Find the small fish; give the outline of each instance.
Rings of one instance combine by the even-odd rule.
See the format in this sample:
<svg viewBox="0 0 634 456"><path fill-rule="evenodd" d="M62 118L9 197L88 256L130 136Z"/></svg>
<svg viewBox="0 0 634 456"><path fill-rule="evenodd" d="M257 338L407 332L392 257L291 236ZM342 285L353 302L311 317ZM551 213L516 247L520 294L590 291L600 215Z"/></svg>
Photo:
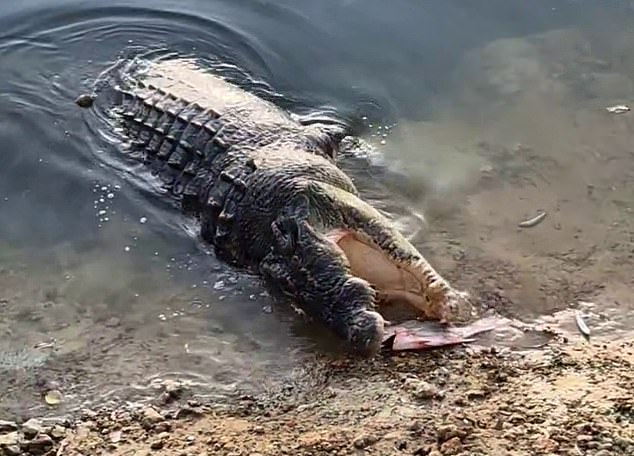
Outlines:
<svg viewBox="0 0 634 456"><path fill-rule="evenodd" d="M536 226L544 220L547 214L545 211L541 211L540 213L533 217L529 219L522 221L517 225L521 228L528 228Z"/></svg>
<svg viewBox="0 0 634 456"><path fill-rule="evenodd" d="M481 333L491 331L497 327L496 323L489 320L481 320L469 325L461 327L455 327L447 325L442 325L431 322L409 322L402 325L392 326L387 329L387 334L383 342L384 348L394 351L400 351L423 350L466 343L470 343L475 341L474 336Z"/></svg>
<svg viewBox="0 0 634 456"><path fill-rule="evenodd" d="M606 109L609 113L614 114L621 114L630 111L630 107L625 105L614 105L616 106L607 107Z"/></svg>
<svg viewBox="0 0 634 456"><path fill-rule="evenodd" d="M577 327L586 340L589 340L590 336L591 333L589 328L585 322L582 315L580 311L576 311L575 315L575 319Z"/></svg>

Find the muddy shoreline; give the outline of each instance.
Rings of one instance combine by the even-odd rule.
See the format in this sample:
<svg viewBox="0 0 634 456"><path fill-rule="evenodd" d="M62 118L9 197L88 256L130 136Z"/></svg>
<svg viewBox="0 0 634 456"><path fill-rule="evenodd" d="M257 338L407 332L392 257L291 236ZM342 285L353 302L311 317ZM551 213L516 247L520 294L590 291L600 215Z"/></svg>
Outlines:
<svg viewBox="0 0 634 456"><path fill-rule="evenodd" d="M296 381L259 396L239 395L229 407L192 399L188 389L176 381L164 382L152 404L85 410L77 418L0 422L0 447L3 455L155 454L160 455L340 455L357 454L380 455L519 455L548 454L609 456L634 455L634 340L604 343L575 340L555 343L543 350L523 353L466 347L415 354L403 354L369 360L343 358L316 359Z"/></svg>

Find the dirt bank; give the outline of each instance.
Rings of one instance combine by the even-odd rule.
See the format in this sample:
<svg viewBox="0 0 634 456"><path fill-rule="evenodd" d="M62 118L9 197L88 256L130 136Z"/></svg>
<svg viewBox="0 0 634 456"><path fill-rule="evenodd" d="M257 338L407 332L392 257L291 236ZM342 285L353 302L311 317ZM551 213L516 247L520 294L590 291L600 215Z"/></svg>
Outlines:
<svg viewBox="0 0 634 456"><path fill-rule="evenodd" d="M159 395L153 408L121 408L113 410L85 411L82 418L72 423L47 424L30 421L25 424L0 423L3 433L0 440L5 455L16 455L28 450L31 454L88 455L106 454L117 455L303 455L338 454L399 455L534 455L541 454L588 455L633 455L634 448L634 342L588 343L581 341L557 342L546 350L522 354L484 350L459 349L381 358L369 362L360 360L319 360L295 383L260 397L242 397L229 409L187 400L187 391L171 383Z"/></svg>

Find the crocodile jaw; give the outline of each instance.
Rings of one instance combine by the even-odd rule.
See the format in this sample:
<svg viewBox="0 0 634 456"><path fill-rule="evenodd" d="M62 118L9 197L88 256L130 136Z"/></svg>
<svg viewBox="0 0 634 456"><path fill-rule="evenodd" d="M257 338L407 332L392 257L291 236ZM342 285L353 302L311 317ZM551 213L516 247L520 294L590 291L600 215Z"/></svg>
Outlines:
<svg viewBox="0 0 634 456"><path fill-rule="evenodd" d="M379 301L386 302L405 302L421 311L426 317L443 322L461 322L472 318L474 314L469 293L453 289L424 259L413 263L407 263L397 260L360 233L344 229L336 229L328 232L325 237L339 249L348 261L352 274L367 281L377 290Z"/></svg>

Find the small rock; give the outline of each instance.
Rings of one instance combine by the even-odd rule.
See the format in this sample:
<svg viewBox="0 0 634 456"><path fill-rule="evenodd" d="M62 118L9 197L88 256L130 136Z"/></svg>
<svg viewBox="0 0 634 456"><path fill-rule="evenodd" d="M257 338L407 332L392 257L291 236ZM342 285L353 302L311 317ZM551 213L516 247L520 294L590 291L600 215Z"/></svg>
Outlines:
<svg viewBox="0 0 634 456"><path fill-rule="evenodd" d="M64 438L66 435L67 430L63 427L58 425L55 425L51 430L49 434L52 438L56 440L60 440Z"/></svg>
<svg viewBox="0 0 634 456"><path fill-rule="evenodd" d="M3 435L0 435L0 447L6 447L10 446L17 445L20 443L20 436L18 432L11 432Z"/></svg>
<svg viewBox="0 0 634 456"><path fill-rule="evenodd" d="M163 448L164 444L164 440L162 439L154 439L150 444L150 449L155 450L159 450Z"/></svg>
<svg viewBox="0 0 634 456"><path fill-rule="evenodd" d="M184 388L184 386L179 382L171 380L167 380L163 382L165 389L167 393L174 395L179 395L183 392Z"/></svg>
<svg viewBox="0 0 634 456"><path fill-rule="evenodd" d="M533 448L541 453L555 453L558 447L558 443L555 441L545 436L539 436L533 443Z"/></svg>
<svg viewBox="0 0 634 456"><path fill-rule="evenodd" d="M83 94L81 95L75 99L75 103L80 107L85 108L91 107L93 105L95 98L93 95L87 94Z"/></svg>
<svg viewBox="0 0 634 456"><path fill-rule="evenodd" d="M440 450L443 455L454 455L460 452L462 448L462 444L459 437L453 437L445 442L441 445Z"/></svg>
<svg viewBox="0 0 634 456"><path fill-rule="evenodd" d="M172 424L167 421L157 423L154 427L154 430L159 433L167 432L171 430L172 428Z"/></svg>
<svg viewBox="0 0 634 456"><path fill-rule="evenodd" d="M466 397L470 400L481 398L485 397L487 393L483 390L477 389L473 389L475 390L470 390L466 392Z"/></svg>
<svg viewBox="0 0 634 456"><path fill-rule="evenodd" d="M27 439L31 439L39 434L45 432L42 423L38 419L33 418L30 419L22 425L22 431Z"/></svg>
<svg viewBox="0 0 634 456"><path fill-rule="evenodd" d="M119 318L115 317L112 317L105 322L105 326L109 328L114 328L120 326L121 322Z"/></svg>
<svg viewBox="0 0 634 456"><path fill-rule="evenodd" d="M442 398L442 394L438 388L434 385L425 381L410 378L406 380L404 384L404 388L409 391L415 399L420 400L425 400L437 398Z"/></svg>
<svg viewBox="0 0 634 456"><path fill-rule="evenodd" d="M9 446L3 447L2 451L2 455L5 456L20 456L23 454L21 448L17 445L11 445Z"/></svg>
<svg viewBox="0 0 634 456"><path fill-rule="evenodd" d="M444 442L454 438L454 437L463 438L466 436L466 432L459 430L457 426L453 425L445 425L445 426L438 427L436 431L439 442Z"/></svg>
<svg viewBox="0 0 634 456"><path fill-rule="evenodd" d="M151 427L156 424L165 420L158 411L151 407L147 407L143 410L143 414L142 423L143 427Z"/></svg>
<svg viewBox="0 0 634 456"><path fill-rule="evenodd" d="M357 437L353 440L353 446L358 449L362 449L366 448L371 445L372 445L378 441L378 437L371 435L365 434Z"/></svg>
<svg viewBox="0 0 634 456"><path fill-rule="evenodd" d="M165 441L170 437L170 433L165 432L158 434L157 438L150 443L150 448L153 450L158 450L163 448L165 444Z"/></svg>
<svg viewBox="0 0 634 456"><path fill-rule="evenodd" d="M89 409L84 409L81 411L81 415L82 419L87 420L96 418L98 416L97 412L94 411Z"/></svg>
<svg viewBox="0 0 634 456"><path fill-rule="evenodd" d="M188 407L188 406L182 408L178 410L175 417L176 419L180 419L186 417L193 417L202 416L204 412L203 411L200 407Z"/></svg>
<svg viewBox="0 0 634 456"><path fill-rule="evenodd" d="M163 382L163 386L164 390L161 394L159 398L160 402L166 404L173 402L181 397L185 389L183 385L179 382L171 380L167 380Z"/></svg>
<svg viewBox="0 0 634 456"><path fill-rule="evenodd" d="M52 438L46 434L39 434L38 436L29 442L28 441L27 447L31 454L38 455L46 453L53 446L54 442Z"/></svg>
<svg viewBox="0 0 634 456"><path fill-rule="evenodd" d="M408 428L408 430L412 432L416 432L420 431L423 427L421 422L416 420L409 424L407 428Z"/></svg>
<svg viewBox="0 0 634 456"><path fill-rule="evenodd" d="M18 425L15 422L9 421L0 420L0 433L6 433L15 431L18 429Z"/></svg>
<svg viewBox="0 0 634 456"><path fill-rule="evenodd" d="M118 431L114 431L109 434L109 439L111 443L117 443L121 441L122 434L121 430L116 430Z"/></svg>

